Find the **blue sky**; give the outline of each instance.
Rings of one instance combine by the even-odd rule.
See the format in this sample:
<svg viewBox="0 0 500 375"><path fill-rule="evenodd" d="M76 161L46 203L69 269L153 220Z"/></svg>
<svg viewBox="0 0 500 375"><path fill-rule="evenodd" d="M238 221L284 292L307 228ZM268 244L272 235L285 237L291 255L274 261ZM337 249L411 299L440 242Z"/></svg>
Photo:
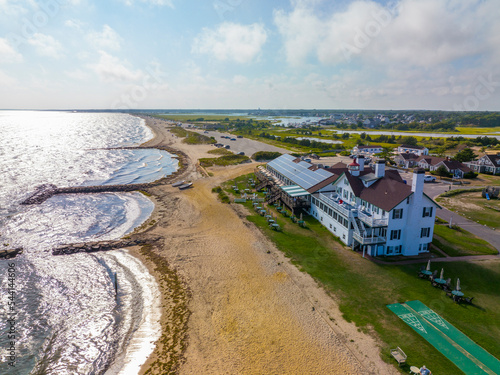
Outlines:
<svg viewBox="0 0 500 375"><path fill-rule="evenodd" d="M93 0L0 0L0 108L29 109L237 108L414 109L473 110L500 110L500 27L497 2L493 0L398 0L392 1L304 0L111 0L98 2Z"/></svg>

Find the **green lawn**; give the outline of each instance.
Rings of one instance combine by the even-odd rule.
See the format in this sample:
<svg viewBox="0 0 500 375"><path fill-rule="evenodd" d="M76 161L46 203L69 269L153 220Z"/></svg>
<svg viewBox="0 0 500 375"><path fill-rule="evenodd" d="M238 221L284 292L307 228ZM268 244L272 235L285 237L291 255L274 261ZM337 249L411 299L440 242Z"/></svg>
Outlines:
<svg viewBox="0 0 500 375"><path fill-rule="evenodd" d="M352 321L362 330L378 337L382 342L382 358L389 363L396 364L390 353L390 349L399 346L407 353L409 364L420 366L425 363L436 374L458 374L462 372L388 309L385 305L412 300L420 300L495 356L500 358L500 289L500 262L467 263L457 262L433 266L440 271L444 266L446 278L450 277L455 281L459 276L464 294L475 297L474 305L457 305L440 290L432 287L430 283L417 277L417 272L422 264L401 266L393 265L380 265L364 259L360 255L341 245L335 237L317 221L309 217L304 217L308 227L303 229L279 214L277 221L283 229L282 233L270 230L264 218L254 213L250 203L244 203L252 213L248 216L248 220L256 224L299 269L309 274L324 286L338 302L345 319ZM401 367L402 373L409 373L409 367Z"/></svg>
<svg viewBox="0 0 500 375"><path fill-rule="evenodd" d="M452 226L452 228L444 224L435 225L434 230L434 235L433 244L445 252L450 256L479 255L494 255L498 254L498 251L486 241L457 226Z"/></svg>

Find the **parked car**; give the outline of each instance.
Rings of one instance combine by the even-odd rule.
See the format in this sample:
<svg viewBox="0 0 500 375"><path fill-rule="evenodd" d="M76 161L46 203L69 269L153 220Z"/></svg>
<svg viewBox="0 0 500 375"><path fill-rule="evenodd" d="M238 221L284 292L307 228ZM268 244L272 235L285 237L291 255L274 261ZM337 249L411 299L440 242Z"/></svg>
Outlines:
<svg viewBox="0 0 500 375"><path fill-rule="evenodd" d="M238 155L245 155L245 153L243 152L239 152Z"/></svg>
<svg viewBox="0 0 500 375"><path fill-rule="evenodd" d="M424 182L434 182L436 181L436 177L429 175L425 175L424 178Z"/></svg>
<svg viewBox="0 0 500 375"><path fill-rule="evenodd" d="M230 145L225 145L224 148L229 149L230 149Z"/></svg>
<svg viewBox="0 0 500 375"><path fill-rule="evenodd" d="M238 135L237 138L243 138L243 136L242 135Z"/></svg>
<svg viewBox="0 0 500 375"><path fill-rule="evenodd" d="M236 141L236 138L230 138L231 141Z"/></svg>

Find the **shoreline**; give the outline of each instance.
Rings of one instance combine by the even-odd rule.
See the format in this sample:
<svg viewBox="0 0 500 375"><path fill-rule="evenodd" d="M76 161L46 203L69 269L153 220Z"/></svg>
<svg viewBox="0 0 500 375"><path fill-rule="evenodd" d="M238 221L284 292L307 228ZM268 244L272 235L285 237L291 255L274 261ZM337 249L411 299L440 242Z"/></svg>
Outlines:
<svg viewBox="0 0 500 375"><path fill-rule="evenodd" d="M194 189L183 191L162 184L146 189L155 206L153 213L143 226L131 234L132 238L162 238L157 242L146 247L129 249L130 254L137 257L148 269L160 286L162 298L161 337L156 343L154 351L143 365L139 374L194 373L311 373L366 374L370 373L397 374L397 369L381 360L379 344L372 337L358 331L354 324L345 322L334 299L308 275L301 272L255 227L246 220L246 215L239 206L221 204L210 190L215 186L239 175L252 172L256 164L211 168L214 177L206 178L197 170L196 161L212 148L204 145L192 146L182 143L165 128L167 121L141 116L155 137L139 147L166 147L176 154L183 153L186 157L183 169L176 177L195 181Z"/></svg>

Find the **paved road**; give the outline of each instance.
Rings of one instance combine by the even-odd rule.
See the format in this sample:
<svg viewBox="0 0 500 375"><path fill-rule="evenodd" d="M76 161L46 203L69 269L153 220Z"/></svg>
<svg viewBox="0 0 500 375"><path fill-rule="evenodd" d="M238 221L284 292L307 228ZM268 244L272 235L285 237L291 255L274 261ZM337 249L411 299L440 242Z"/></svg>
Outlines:
<svg viewBox="0 0 500 375"><path fill-rule="evenodd" d="M440 218L448 222L452 219L452 223L461 227L479 237L487 241L498 250L500 251L500 232L472 221L457 214L445 208L442 208L437 211L436 215ZM437 181L433 183L425 183L424 187L424 191L429 197L434 198L440 194L450 189L463 189L468 187L450 185L450 184ZM408 184L411 184L412 178L412 173L404 172L401 174L403 179L406 179Z"/></svg>

